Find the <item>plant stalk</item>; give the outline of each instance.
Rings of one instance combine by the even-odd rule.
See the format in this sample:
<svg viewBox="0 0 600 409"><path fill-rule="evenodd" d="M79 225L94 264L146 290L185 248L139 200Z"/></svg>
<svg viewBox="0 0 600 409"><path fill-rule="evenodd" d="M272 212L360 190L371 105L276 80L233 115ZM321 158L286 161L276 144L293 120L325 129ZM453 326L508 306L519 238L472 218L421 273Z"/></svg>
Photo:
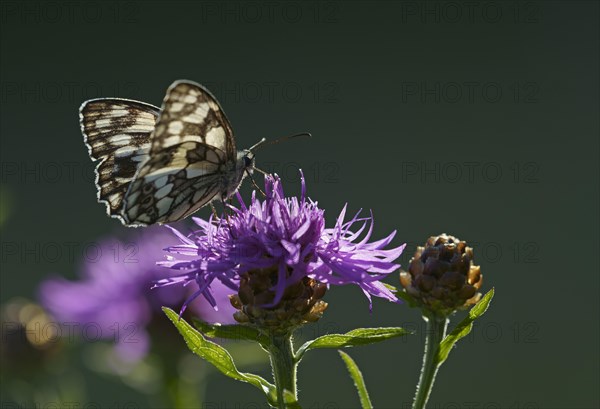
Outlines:
<svg viewBox="0 0 600 409"><path fill-rule="evenodd" d="M431 392L439 366L437 359L438 352L440 343L446 335L446 331L448 326L449 320L446 316L439 316L434 314L422 315L426 323L426 336L423 361L421 372L413 404L413 409L424 409Z"/></svg>
<svg viewBox="0 0 600 409"><path fill-rule="evenodd" d="M284 390L286 390L294 396L294 404L297 405L297 397L296 380L297 364L294 357L292 338L291 334L281 335L275 335L270 335L271 343L269 350L270 359L277 391L277 404L279 409L287 409L285 399Z"/></svg>

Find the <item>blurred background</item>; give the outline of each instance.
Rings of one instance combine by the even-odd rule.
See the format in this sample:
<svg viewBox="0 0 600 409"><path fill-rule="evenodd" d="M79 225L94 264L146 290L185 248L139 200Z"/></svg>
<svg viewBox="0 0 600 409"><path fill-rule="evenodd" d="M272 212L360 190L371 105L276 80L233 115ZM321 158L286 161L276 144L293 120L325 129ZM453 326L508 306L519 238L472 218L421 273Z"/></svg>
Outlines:
<svg viewBox="0 0 600 409"><path fill-rule="evenodd" d="M217 374L186 350L175 330L156 310L159 303L178 308L186 294L147 293L146 276L126 281L117 272L125 270L138 277L143 266L161 256L161 241L120 225L97 203L92 168L79 128L77 108L86 98L121 97L159 105L170 82L184 77L204 84L216 95L235 128L238 147L307 130L314 137L261 149L256 165L281 176L290 195L299 192L298 167L305 171L309 195L325 209L331 223L347 201L351 210L374 209L376 238L398 229L394 245L409 243L401 261L405 266L419 243L444 231L475 246L475 261L482 266L485 292L495 286L497 294L488 313L452 353L439 374L429 405L433 408L595 408L599 406L598 204L599 100L598 80L599 4L593 1L502 1L494 2L392 1L220 2L164 1L80 2L4 1L1 5L1 116L0 191L2 362L1 402L3 407L67 407L128 408L199 407L208 408L261 408L267 405L256 389ZM347 351L361 367L376 408L409 408L422 359L423 334ZM372 314L359 289L350 286L327 293L329 308L321 322L303 328L303 338L365 326L400 326L423 331L419 311L375 300ZM358 408L355 390L335 350L310 352L299 368L300 402L307 408ZM263 352L240 342L227 344L243 369L270 376ZM193 305L193 315L207 313L206 305ZM139 243L147 243L157 249L146 254ZM247 182L241 192L246 198L251 190ZM397 273L386 281L398 286ZM208 218L209 208L197 214Z"/></svg>

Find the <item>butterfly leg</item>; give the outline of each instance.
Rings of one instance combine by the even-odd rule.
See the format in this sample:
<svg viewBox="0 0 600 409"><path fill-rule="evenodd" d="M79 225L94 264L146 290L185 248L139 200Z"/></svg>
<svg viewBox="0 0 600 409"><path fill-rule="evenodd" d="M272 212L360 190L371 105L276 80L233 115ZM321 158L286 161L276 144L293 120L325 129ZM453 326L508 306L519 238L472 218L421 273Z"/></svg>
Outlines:
<svg viewBox="0 0 600 409"><path fill-rule="evenodd" d="M224 217L230 230L231 230L231 226L229 222L229 216L227 213L227 206L226 199L223 198L223 195L221 198L221 202L223 207L223 211Z"/></svg>
<svg viewBox="0 0 600 409"><path fill-rule="evenodd" d="M210 203L211 209L215 220L218 220L219 218L215 205L211 202Z"/></svg>
<svg viewBox="0 0 600 409"><path fill-rule="evenodd" d="M256 189L266 198L266 194L265 193L256 183L249 171L246 168L246 172L251 181L251 182L255 188Z"/></svg>

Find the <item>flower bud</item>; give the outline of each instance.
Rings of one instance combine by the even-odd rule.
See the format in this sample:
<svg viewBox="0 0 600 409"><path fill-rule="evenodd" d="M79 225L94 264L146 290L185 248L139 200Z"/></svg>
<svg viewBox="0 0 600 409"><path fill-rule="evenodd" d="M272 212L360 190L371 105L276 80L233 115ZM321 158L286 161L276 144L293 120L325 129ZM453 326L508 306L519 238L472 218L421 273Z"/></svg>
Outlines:
<svg viewBox="0 0 600 409"><path fill-rule="evenodd" d="M473 249L467 246L467 243L447 234L429 237L424 247L418 247L409 265L408 272L402 271L400 275L401 284L405 290L421 307L445 316L449 315L458 309L465 309L476 303L481 297L481 293L477 293L482 284L482 275L479 266L473 265Z"/></svg>

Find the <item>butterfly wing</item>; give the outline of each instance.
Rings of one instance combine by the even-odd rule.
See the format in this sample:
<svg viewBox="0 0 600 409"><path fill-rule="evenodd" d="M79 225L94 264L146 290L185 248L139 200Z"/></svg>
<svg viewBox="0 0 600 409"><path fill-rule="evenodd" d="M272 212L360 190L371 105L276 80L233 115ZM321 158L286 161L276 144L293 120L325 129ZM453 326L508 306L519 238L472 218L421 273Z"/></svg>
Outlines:
<svg viewBox="0 0 600 409"><path fill-rule="evenodd" d="M153 133L151 137L152 143L148 160L140 167L126 194L122 216L126 223L132 225L144 225L173 222L188 216L215 198L227 187L232 174L235 173L236 153L232 127L215 98L208 91L198 84L188 81L177 81L168 89Z"/></svg>
<svg viewBox="0 0 600 409"><path fill-rule="evenodd" d="M219 149L224 152L228 160L235 160L237 154L232 127L215 97L201 85L191 81L181 80L173 83L168 89L161 109L161 113L152 136L152 143L151 154L158 153L163 149L189 141L208 145Z"/></svg>
<svg viewBox="0 0 600 409"><path fill-rule="evenodd" d="M99 160L96 170L96 184L99 202L104 203L110 216L119 218L124 198L130 183L141 164L148 159L151 146L150 137L159 114L159 108L151 105L136 101L123 99L107 98L86 101L80 108L80 123L85 142L92 160Z"/></svg>
<svg viewBox="0 0 600 409"><path fill-rule="evenodd" d="M169 147L151 157L140 169L127 194L125 208L122 216L127 223L133 225L147 225L157 223L167 223L176 221L186 217L205 205L220 193L226 164L224 154L221 150L196 142L185 142L185 143Z"/></svg>

